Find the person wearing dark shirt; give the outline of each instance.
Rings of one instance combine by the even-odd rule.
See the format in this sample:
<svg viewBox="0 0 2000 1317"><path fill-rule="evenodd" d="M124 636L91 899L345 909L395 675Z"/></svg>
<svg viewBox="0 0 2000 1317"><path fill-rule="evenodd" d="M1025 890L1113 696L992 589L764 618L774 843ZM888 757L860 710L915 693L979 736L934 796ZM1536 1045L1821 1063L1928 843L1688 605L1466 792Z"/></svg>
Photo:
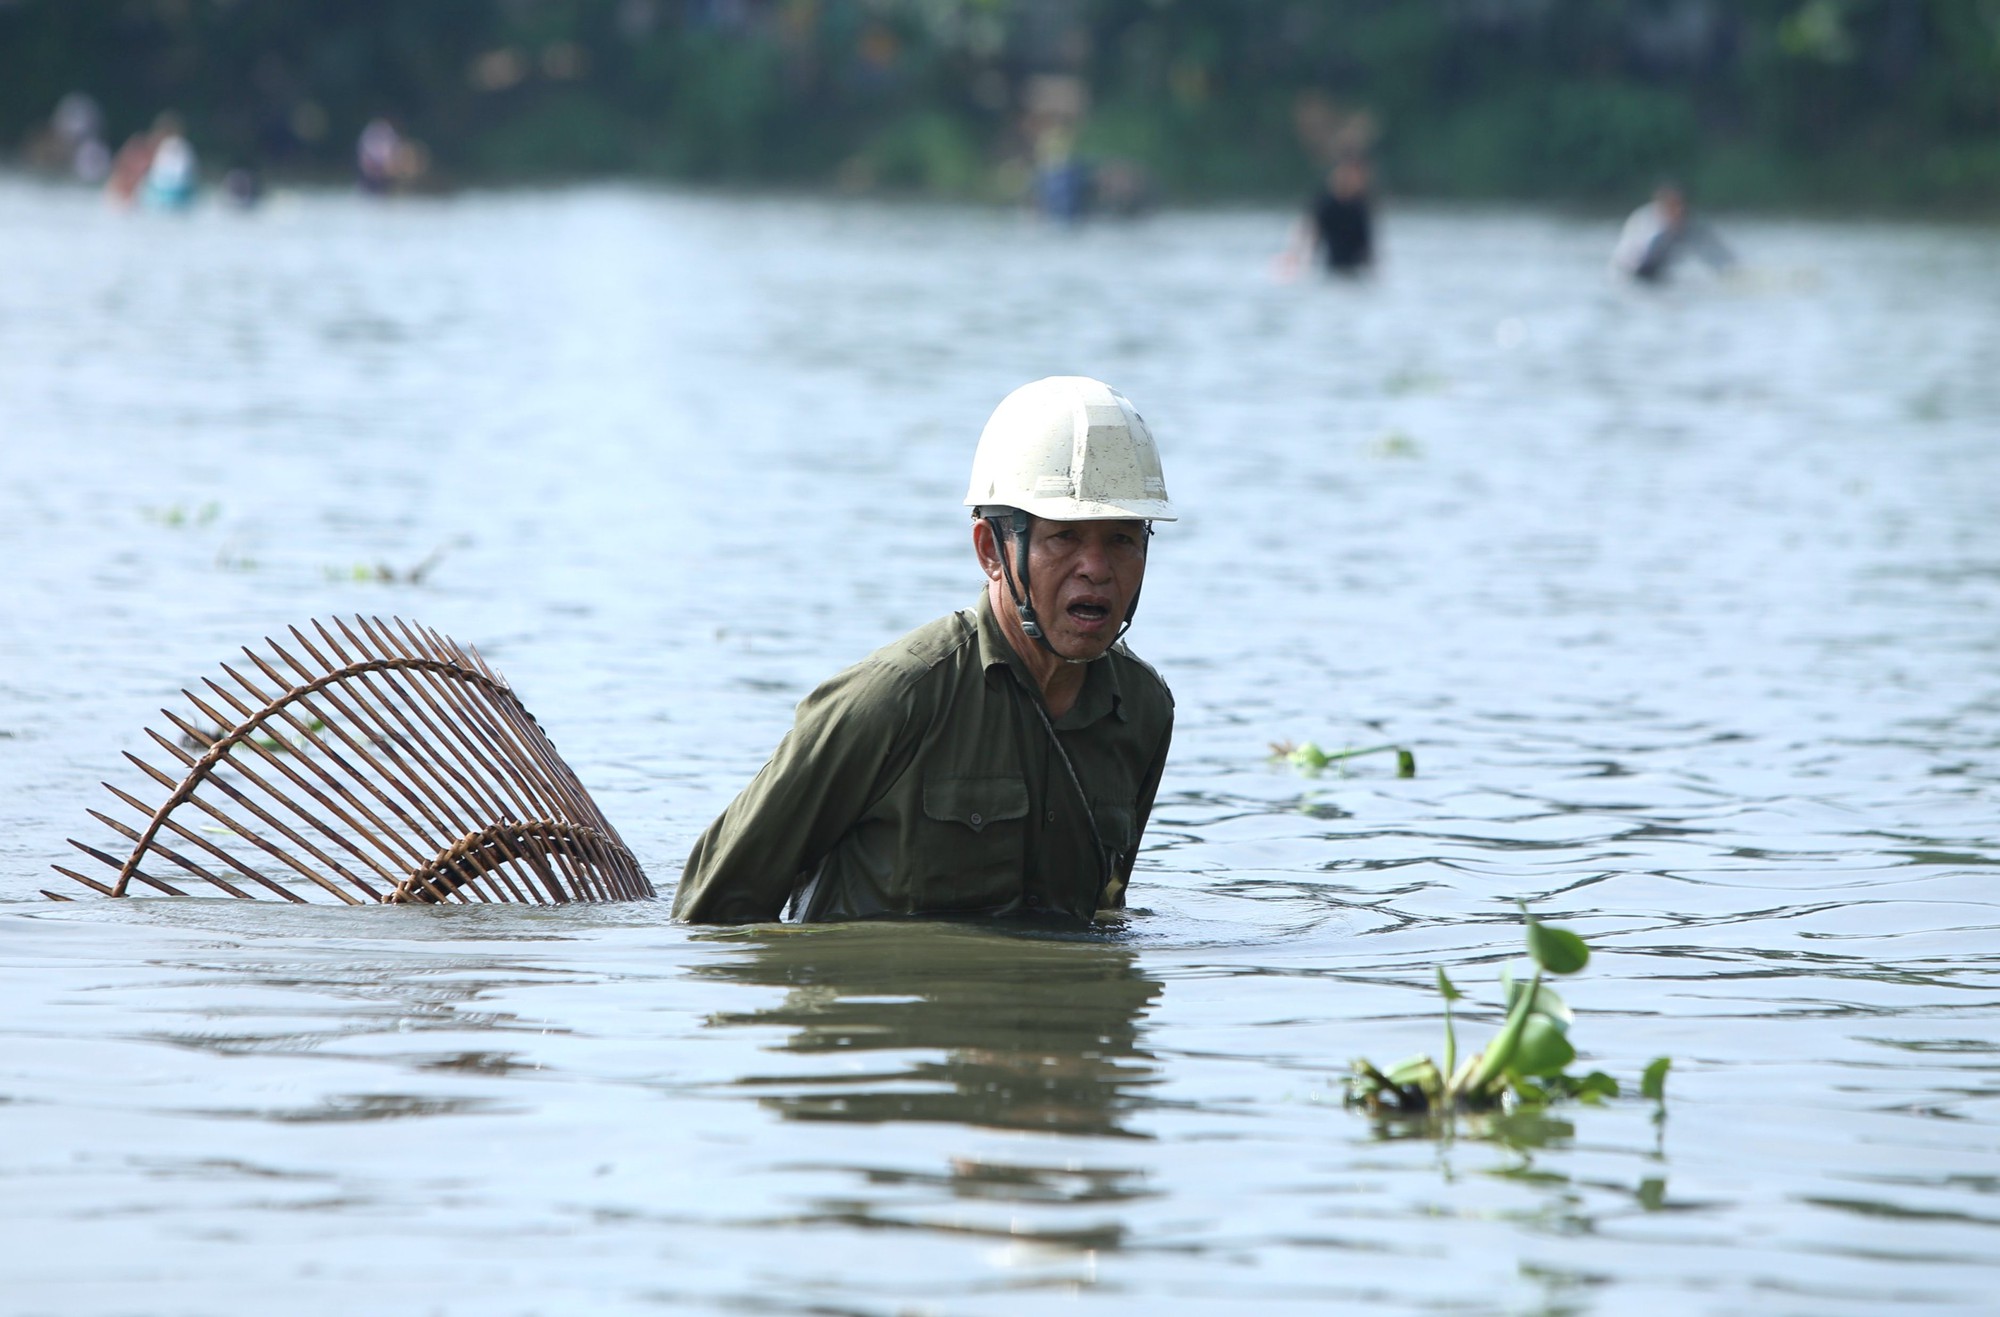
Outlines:
<svg viewBox="0 0 2000 1317"><path fill-rule="evenodd" d="M1151 430L1127 398L1093 378L1055 377L1024 386L1002 400L979 439L968 495L975 552L987 580L974 605L922 627L826 681L799 705L794 726L756 777L697 841L683 871L672 906L675 918L698 923L771 922L787 909L804 922L916 915L1055 916L1080 923L1121 908L1170 745L1174 702L1161 677L1121 642L1138 604L1152 523L1174 520Z"/></svg>
<svg viewBox="0 0 2000 1317"><path fill-rule="evenodd" d="M1314 198L1311 212L1316 246L1330 271L1349 275L1365 271L1373 262L1372 221L1368 166L1359 160L1345 160L1330 173L1325 187Z"/></svg>
<svg viewBox="0 0 2000 1317"><path fill-rule="evenodd" d="M1374 254L1370 166L1358 157L1345 158L1329 172L1321 189L1309 201L1306 213L1295 227L1289 247L1278 258L1277 275L1284 280L1295 278L1308 259L1316 255L1330 273L1353 277L1366 272L1373 266Z"/></svg>

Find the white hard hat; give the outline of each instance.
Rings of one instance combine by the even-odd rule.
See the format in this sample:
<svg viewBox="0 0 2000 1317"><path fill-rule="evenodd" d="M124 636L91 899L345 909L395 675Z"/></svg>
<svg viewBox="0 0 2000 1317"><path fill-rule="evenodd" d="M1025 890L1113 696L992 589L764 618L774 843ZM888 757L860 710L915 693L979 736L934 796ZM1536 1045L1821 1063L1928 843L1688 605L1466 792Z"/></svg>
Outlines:
<svg viewBox="0 0 2000 1317"><path fill-rule="evenodd" d="M979 438L965 505L976 508L1017 508L1039 518L1060 521L1116 519L1175 521L1153 435L1130 401L1100 381L1082 376L1057 376L1035 381L1014 390L994 410Z"/></svg>

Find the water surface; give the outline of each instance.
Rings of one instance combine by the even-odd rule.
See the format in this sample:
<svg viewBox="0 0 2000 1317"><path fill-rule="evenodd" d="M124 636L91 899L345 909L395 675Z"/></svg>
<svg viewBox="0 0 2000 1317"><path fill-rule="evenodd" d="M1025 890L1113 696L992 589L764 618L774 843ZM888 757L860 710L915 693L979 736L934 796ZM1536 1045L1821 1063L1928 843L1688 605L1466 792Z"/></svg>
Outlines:
<svg viewBox="0 0 2000 1317"><path fill-rule="evenodd" d="M1056 1299L1103 1310L1854 1312L1987 1309L2000 1274L2000 984L1993 787L2000 773L1999 244L1988 229L1724 220L1753 273L1638 294L1601 274L1614 224L1526 212L1390 211L1382 276L1366 286L1276 285L1266 274L1288 216L1227 210L1065 233L987 211L594 189L378 205L334 194L281 197L257 215L116 216L87 195L0 181L0 1001L0 1308L12 1312L1015 1312ZM951 925L693 931L654 906L354 911L208 900L48 903L38 895L155 712L241 646L312 615L410 615L479 647L506 673L665 891L695 834L756 768L818 678L974 595L962 480L983 415L1015 383L1051 372L1098 374L1135 397L1160 435L1182 521L1161 531L1134 643L1177 692L1178 736L1124 928L1075 937ZM1586 1062L1629 1080L1656 1054L1675 1057L1666 1121L1635 1099L1446 1142L1393 1138L1337 1101L1347 1061L1436 1048L1435 964L1487 1005L1518 940L1516 897L1590 935L1600 954L1567 992ZM1266 759L1269 741L1413 746L1416 779L1375 758L1311 779ZM360 579L443 551L418 586Z"/></svg>

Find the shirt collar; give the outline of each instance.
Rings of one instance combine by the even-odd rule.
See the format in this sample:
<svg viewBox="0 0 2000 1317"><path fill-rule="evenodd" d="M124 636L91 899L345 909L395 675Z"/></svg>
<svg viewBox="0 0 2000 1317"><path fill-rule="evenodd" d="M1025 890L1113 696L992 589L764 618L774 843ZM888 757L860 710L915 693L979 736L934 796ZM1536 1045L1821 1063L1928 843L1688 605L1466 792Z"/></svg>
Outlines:
<svg viewBox="0 0 2000 1317"><path fill-rule="evenodd" d="M1053 720L1057 729L1070 730L1087 726L1110 714L1125 721L1117 670L1108 655L1087 665L1083 686L1074 705L1062 716ZM1039 689L1025 663L1014 649L993 611L988 591L981 589L974 612L980 662L990 681L997 669L1007 669L1026 691L1038 695Z"/></svg>

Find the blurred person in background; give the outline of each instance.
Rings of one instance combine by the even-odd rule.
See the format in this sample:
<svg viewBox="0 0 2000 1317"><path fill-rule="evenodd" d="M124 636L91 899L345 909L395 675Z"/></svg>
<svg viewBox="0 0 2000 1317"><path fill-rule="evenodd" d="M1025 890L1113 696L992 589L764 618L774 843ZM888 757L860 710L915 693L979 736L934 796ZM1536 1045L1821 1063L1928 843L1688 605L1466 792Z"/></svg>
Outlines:
<svg viewBox="0 0 2000 1317"><path fill-rule="evenodd" d="M929 623L828 680L799 704L794 725L760 772L698 839L680 877L672 908L676 919L706 923L772 922L788 909L803 922L920 915L1037 916L1087 923L1103 911L1120 911L1172 738L1173 700L1161 677L1121 643L1138 604L1153 521L1174 519L1152 434L1129 400L1094 378L1054 377L1020 387L999 404L980 435L965 504L973 510L973 548L987 581L974 606Z"/></svg>
<svg viewBox="0 0 2000 1317"><path fill-rule="evenodd" d="M150 129L130 136L113 158L106 183L107 196L120 207L143 201L151 209L181 209L191 203L198 179L198 167L194 151L183 134L181 120L171 111L159 114Z"/></svg>
<svg viewBox="0 0 2000 1317"><path fill-rule="evenodd" d="M1717 270L1728 270L1735 265L1734 255L1710 226L1692 216L1683 191L1674 183L1662 183L1651 198L1626 220L1610 260L1614 271L1639 283L1664 283L1679 260L1691 251Z"/></svg>
<svg viewBox="0 0 2000 1317"><path fill-rule="evenodd" d="M250 163L240 163L227 170L222 179L222 193L234 207L244 210L253 209L262 201L265 188L262 171Z"/></svg>
<svg viewBox="0 0 2000 1317"><path fill-rule="evenodd" d="M1058 129L1047 132L1037 140L1033 185L1036 209L1043 217L1065 223L1076 223L1082 219L1089 204L1091 189L1091 172L1088 164L1075 154L1073 139L1067 131Z"/></svg>
<svg viewBox="0 0 2000 1317"><path fill-rule="evenodd" d="M128 137L115 154L105 184L107 197L117 205L128 206L136 202L159 141L160 124L157 120L153 127Z"/></svg>
<svg viewBox="0 0 2000 1317"><path fill-rule="evenodd" d="M111 155L103 139L103 115L97 102L88 94L78 91L62 96L50 117L47 126L30 141L26 153L29 164L36 168L67 173L79 181L94 185L103 182L110 170Z"/></svg>
<svg viewBox="0 0 2000 1317"><path fill-rule="evenodd" d="M168 125L157 141L146 172L142 193L144 203L151 209L166 211L183 210L192 204L198 184L199 170L196 154L182 131L177 117L167 116Z"/></svg>
<svg viewBox="0 0 2000 1317"><path fill-rule="evenodd" d="M1329 273L1352 278L1370 272L1374 259L1372 204L1372 172L1365 156L1344 156L1328 173L1321 188L1308 203L1307 212L1295 227L1290 245L1279 257L1280 275L1294 279L1309 259L1317 253Z"/></svg>
<svg viewBox="0 0 2000 1317"><path fill-rule="evenodd" d="M365 125L356 142L357 180L362 190L371 195L387 195L415 182L422 177L428 166L427 154L421 144L405 136L388 116L376 116Z"/></svg>
<svg viewBox="0 0 2000 1317"><path fill-rule="evenodd" d="M1090 108L1090 92L1081 78L1070 74L1043 73L1027 79L1023 93L1024 111L1022 131L1032 150L1031 196L1036 210L1042 217L1064 223L1074 223L1082 219L1091 202L1092 172L1089 163L1077 153L1077 140Z"/></svg>

